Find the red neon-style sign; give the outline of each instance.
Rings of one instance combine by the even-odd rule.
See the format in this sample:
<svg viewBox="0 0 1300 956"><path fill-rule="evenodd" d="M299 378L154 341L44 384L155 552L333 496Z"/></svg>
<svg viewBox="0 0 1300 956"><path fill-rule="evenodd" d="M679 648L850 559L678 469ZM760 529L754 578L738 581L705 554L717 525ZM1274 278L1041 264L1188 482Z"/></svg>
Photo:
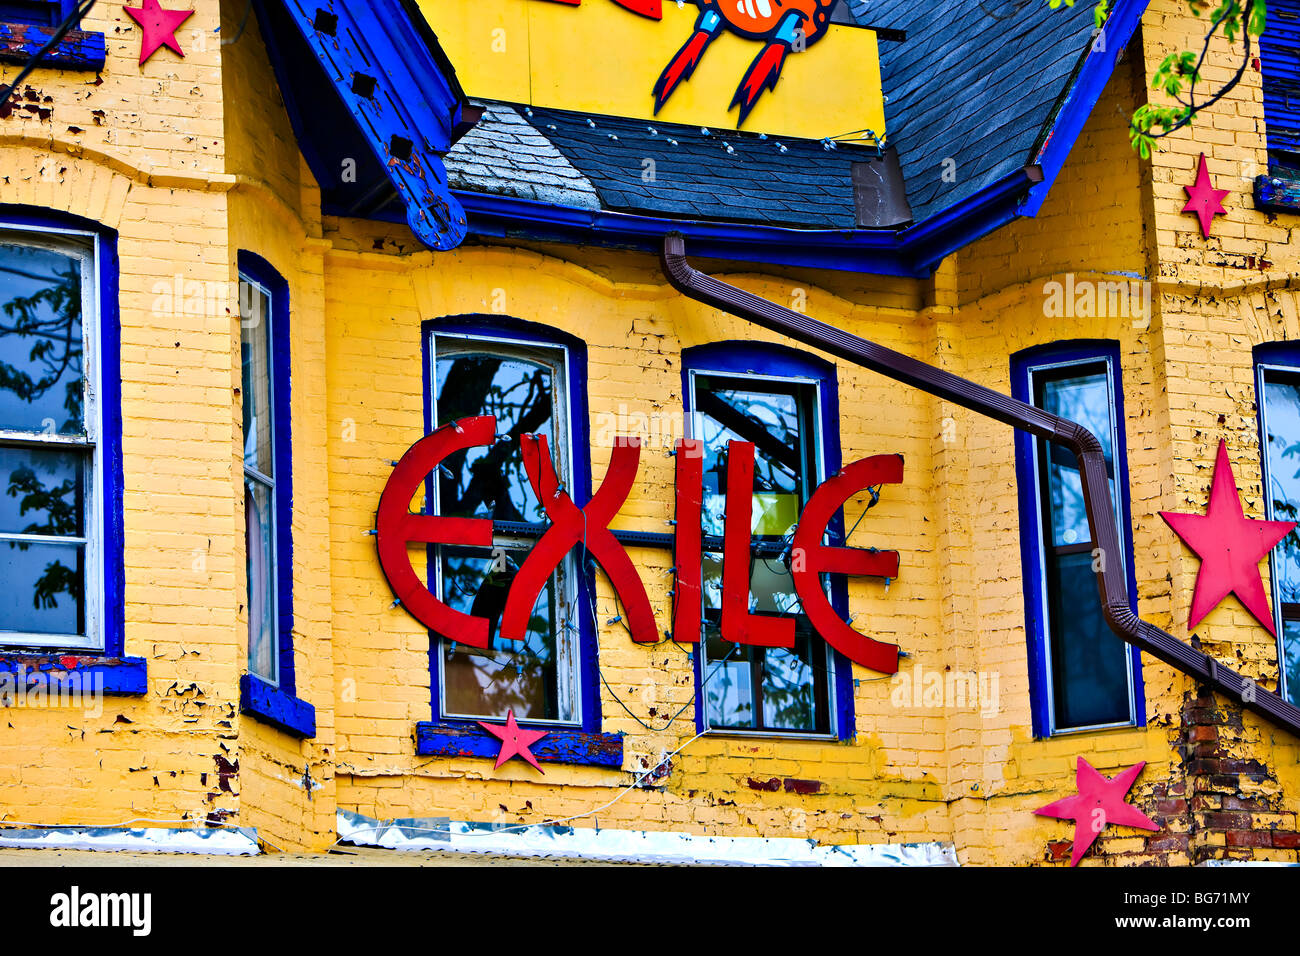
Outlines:
<svg viewBox="0 0 1300 956"><path fill-rule="evenodd" d="M560 484L545 436L524 435L521 440L522 458L529 482L552 523L529 554L513 580L499 627L501 638L516 641L524 639L534 605L551 574L575 547L582 546L604 569L622 603L634 642L653 645L659 637L651 605L635 565L608 527L629 496L639 468L640 439L620 439L614 447L604 481L585 508L578 508ZM397 465L382 495L377 518L380 566L407 611L440 636L477 647L487 647L492 622L457 611L437 599L412 570L407 543L492 546L492 521L411 514L408 506L427 476L455 451L496 442L496 419L485 415L444 426L415 445ZM902 457L881 455L854 462L817 489L800 516L793 539L791 573L804 615L828 644L858 664L883 673L897 673L899 648L861 635L840 618L827 599L822 574L894 578L900 563L897 551L876 551L823 544L829 523L851 497L865 489L903 481ZM796 643L793 618L750 611L752 515L755 448L751 442L729 442L724 526L721 637L736 644L790 648ZM699 643L702 624L703 488L703 444L696 439L677 442L674 619L672 637L680 643Z"/></svg>
<svg viewBox="0 0 1300 956"><path fill-rule="evenodd" d="M892 674L898 671L898 647L865 637L840 618L830 604L820 578L823 573L893 578L898 576L900 559L897 551L869 551L862 549L824 545L823 540L830 521L850 497L866 489L886 483L901 483L903 478L903 458L897 455L880 455L854 462L819 487L806 506L796 529L792 553L792 575L800 602L815 631L849 659L881 673Z"/></svg>
<svg viewBox="0 0 1300 956"><path fill-rule="evenodd" d="M545 436L525 435L521 437L523 463L533 489L552 524L526 558L509 591L501 625L501 637L506 640L523 640L535 603L551 574L574 546L583 546L605 571L625 609L632 638L636 643L656 643L658 638L654 615L639 575L623 546L615 539L608 526L627 499L639 468L640 439L620 439L614 446L606 477L585 508L579 509L560 486Z"/></svg>
<svg viewBox="0 0 1300 956"><path fill-rule="evenodd" d="M683 440L676 442L676 504L674 545L675 589L674 598L673 639L680 644L694 644L699 642L702 624L702 541L703 461L704 455L703 442L697 439Z"/></svg>
<svg viewBox="0 0 1300 956"><path fill-rule="evenodd" d="M751 544L752 510L754 488L755 446L749 442L732 441L728 443L726 504L725 508L721 632L723 639L734 643L768 647L793 648L795 644L795 626L792 618L766 614L751 613L749 609L752 559Z"/></svg>
<svg viewBox="0 0 1300 956"><path fill-rule="evenodd" d="M488 519L472 519L410 514L409 504L428 476L452 453L472 447L492 445L496 439L496 419L490 416L467 419L441 427L412 447L397 464L381 497L376 523L380 565L396 597L415 618L440 635L479 648L488 648L491 622L484 618L464 614L439 601L419 579L411 565L408 543L490 546L492 542L492 522Z"/></svg>

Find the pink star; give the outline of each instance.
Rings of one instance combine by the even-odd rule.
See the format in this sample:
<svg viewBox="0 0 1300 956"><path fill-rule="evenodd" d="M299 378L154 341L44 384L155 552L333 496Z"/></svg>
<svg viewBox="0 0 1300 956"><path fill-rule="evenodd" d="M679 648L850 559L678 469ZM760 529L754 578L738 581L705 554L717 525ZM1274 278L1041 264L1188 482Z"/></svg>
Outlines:
<svg viewBox="0 0 1300 956"><path fill-rule="evenodd" d="M1246 609L1274 636L1275 626L1258 565L1274 546L1296 527L1295 522L1246 519L1225 444L1221 439L1206 513L1202 515L1162 512L1161 516L1175 532L1203 560L1197 576L1188 628L1192 629L1230 593L1236 594Z"/></svg>
<svg viewBox="0 0 1300 956"><path fill-rule="evenodd" d="M545 731L537 731L520 728L511 708L508 712L506 725L492 724L479 721L479 725L502 741L502 746L494 768L499 768L512 757L518 755L544 774L544 772L530 749L532 745L549 733Z"/></svg>
<svg viewBox="0 0 1300 956"><path fill-rule="evenodd" d="M1156 831L1161 829L1143 813L1125 802L1125 797L1145 765L1145 761L1129 768L1112 780L1101 775L1082 757L1078 757L1076 783L1077 795L1060 800L1034 811L1036 815L1076 821L1070 865L1075 867L1107 825L1114 824Z"/></svg>
<svg viewBox="0 0 1300 956"><path fill-rule="evenodd" d="M1215 189L1209 176L1205 154L1202 153L1199 160L1197 179L1194 185L1183 187L1189 198L1182 212L1194 212L1199 218L1203 236L1207 238L1211 236L1214 216L1227 214L1222 201L1231 191Z"/></svg>
<svg viewBox="0 0 1300 956"><path fill-rule="evenodd" d="M142 32L142 41L140 61L141 66L164 44L183 58L184 54L175 36L176 30L194 14L195 10L166 10L161 7L158 0L143 0L143 7L124 7L125 12L140 25Z"/></svg>

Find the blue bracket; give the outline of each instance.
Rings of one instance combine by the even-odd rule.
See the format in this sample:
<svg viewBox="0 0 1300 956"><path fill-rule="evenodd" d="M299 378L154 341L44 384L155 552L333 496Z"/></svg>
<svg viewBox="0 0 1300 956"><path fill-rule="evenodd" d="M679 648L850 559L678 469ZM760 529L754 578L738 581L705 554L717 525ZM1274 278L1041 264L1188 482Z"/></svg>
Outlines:
<svg viewBox="0 0 1300 956"><path fill-rule="evenodd" d="M402 3L392 0L283 0L284 6L310 46L405 205L408 224L419 239L432 249L444 251L458 247L467 235L466 215L458 200L452 196L441 156L451 148L453 131L460 118L462 101Z"/></svg>

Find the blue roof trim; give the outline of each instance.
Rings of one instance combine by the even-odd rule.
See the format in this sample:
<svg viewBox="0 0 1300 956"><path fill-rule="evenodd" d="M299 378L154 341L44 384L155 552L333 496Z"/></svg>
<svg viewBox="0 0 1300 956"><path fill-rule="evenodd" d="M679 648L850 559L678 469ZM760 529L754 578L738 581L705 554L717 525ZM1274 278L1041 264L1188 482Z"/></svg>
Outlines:
<svg viewBox="0 0 1300 956"><path fill-rule="evenodd" d="M575 208L499 195L455 191L469 215L470 232L480 236L595 244L657 253L666 234L680 231L690 242L694 254L700 257L918 278L928 277L943 257L1015 218L1017 207L1038 175L1032 167L1009 176L929 220L901 232L853 230L800 230L745 224L684 220Z"/></svg>
<svg viewBox="0 0 1300 956"><path fill-rule="evenodd" d="M462 99L447 66L435 59L427 38L418 31L418 15L399 0L280 0L316 57L403 201L411 230L430 248L447 251L458 246L467 234L465 212L448 188L446 171L440 158L451 147L454 130L461 117Z"/></svg>
<svg viewBox="0 0 1300 956"><path fill-rule="evenodd" d="M1042 144L1032 159L1043 171L1043 181L1032 189L1028 198L1018 209L1019 215L1031 217L1038 213L1114 70L1120 55L1128 44L1149 4L1149 0L1119 0L1084 61L1059 110L1050 125Z"/></svg>

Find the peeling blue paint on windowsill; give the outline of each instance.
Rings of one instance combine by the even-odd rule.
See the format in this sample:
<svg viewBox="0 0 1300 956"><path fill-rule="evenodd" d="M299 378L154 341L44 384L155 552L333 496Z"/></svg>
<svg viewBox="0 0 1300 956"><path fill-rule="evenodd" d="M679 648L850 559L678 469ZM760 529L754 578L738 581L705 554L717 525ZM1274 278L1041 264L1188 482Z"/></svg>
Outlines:
<svg viewBox="0 0 1300 956"><path fill-rule="evenodd" d="M104 68L106 57L105 34L71 29L43 58L41 65L57 69L99 72ZM25 63L45 46L54 34L56 28L34 24L0 23L0 62L13 63Z"/></svg>
<svg viewBox="0 0 1300 956"><path fill-rule="evenodd" d="M570 728L548 729L547 735L532 746L531 751L540 762L604 767L622 769L624 735L589 732ZM416 731L416 753L422 756L497 758L501 748L501 740L485 731L475 723L447 723L419 722ZM533 725L540 729L547 729L544 725Z"/></svg>
<svg viewBox="0 0 1300 956"><path fill-rule="evenodd" d="M47 694L66 696L77 693L99 693L118 696L145 695L148 689L146 660L138 658L89 656L71 653L38 654L26 653L20 654L0 653L0 675L12 675L15 691L31 687L34 680L43 681ZM0 681L0 687L8 682Z"/></svg>
<svg viewBox="0 0 1300 956"><path fill-rule="evenodd" d="M316 719L314 706L250 674L244 674L241 679L241 711L299 738L313 738L316 733Z"/></svg>

